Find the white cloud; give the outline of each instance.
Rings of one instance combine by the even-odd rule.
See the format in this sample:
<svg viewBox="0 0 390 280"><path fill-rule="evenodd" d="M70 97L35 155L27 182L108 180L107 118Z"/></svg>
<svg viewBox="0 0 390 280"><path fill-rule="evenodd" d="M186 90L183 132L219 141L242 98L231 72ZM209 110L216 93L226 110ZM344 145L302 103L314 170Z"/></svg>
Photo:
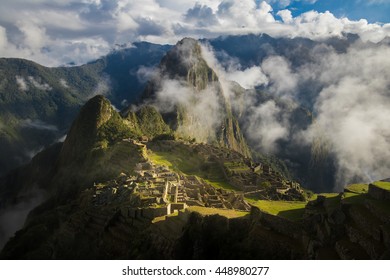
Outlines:
<svg viewBox="0 0 390 280"><path fill-rule="evenodd" d="M299 79L298 75L292 72L289 63L285 58L278 56L271 56L264 60L261 66L264 72L268 76L269 85L268 90L272 93L279 97L293 99L297 92L297 88Z"/></svg>
<svg viewBox="0 0 390 280"><path fill-rule="evenodd" d="M28 86L25 79L23 77L19 76L15 76L16 82L18 86L18 88L22 91L26 91L28 90Z"/></svg>
<svg viewBox="0 0 390 280"><path fill-rule="evenodd" d="M288 24L293 22L293 18L292 14L290 10L282 10L277 13L277 15L278 15L282 18L283 22Z"/></svg>
<svg viewBox="0 0 390 280"><path fill-rule="evenodd" d="M59 80L59 81L62 87L67 88L69 88L69 86L66 80L62 79Z"/></svg>
<svg viewBox="0 0 390 280"><path fill-rule="evenodd" d="M285 117L281 108L277 106L275 102L272 100L257 106L253 106L249 109L250 113L247 121L247 125L246 129L251 140L257 142L257 147L264 152L270 153L275 152L278 147L277 145L277 141L288 137L288 127L289 125L287 120Z"/></svg>
<svg viewBox="0 0 390 280"><path fill-rule="evenodd" d="M211 46L207 45L201 45L202 55L206 62L217 74L224 90L225 95L228 96L230 95L230 81L236 82L246 89L252 89L257 86L264 85L268 84L268 79L261 68L258 66L254 66L249 68L243 69L241 65L235 60L229 57L226 57L224 63L227 67L223 67L218 61L215 56L214 51Z"/></svg>
<svg viewBox="0 0 390 280"><path fill-rule="evenodd" d="M306 2L310 4L313 4L317 2L317 0L267 0L265 1L272 5L274 4L278 6L279 7L283 8L287 7L294 2Z"/></svg>
<svg viewBox="0 0 390 280"><path fill-rule="evenodd" d="M48 91L52 90L52 87L46 83L39 81L42 79L40 78L35 78L31 76L28 76L28 79L31 85L40 90L47 91Z"/></svg>
<svg viewBox="0 0 390 280"><path fill-rule="evenodd" d="M14 56L31 59L50 66L73 62L77 64L84 63L107 53L116 43L121 44L137 40L146 40L158 43L175 43L183 37L189 36L197 38L204 37L215 37L219 35L258 33L267 33L273 36L286 36L290 37L301 36L311 38L326 38L330 36L342 36L342 32L352 32L361 35L363 39L377 42L390 34L390 27L386 25L370 24L365 20L353 21L343 18L337 18L329 12L321 13L312 11L294 18L288 10L277 12L283 21L275 20L272 7L265 1L258 3L254 0L220 0L216 1L208 0L191 1L155 0L136 1L132 0L111 0L71 2L59 0L55 1L44 0L34 1L2 1L2 8L0 12L0 49L3 56L8 57ZM293 1L277 1L284 6ZM276 1L267 1L275 6Z"/></svg>
<svg viewBox="0 0 390 280"><path fill-rule="evenodd" d="M345 54L330 53L318 59L316 63L306 66L299 74L303 80L309 71L316 82L324 86L319 93L315 105L315 123L304 134L303 138L310 142L314 138L320 136L329 143L331 151L335 156L338 169L336 186L340 188L351 182L358 181L368 181L382 179L390 175L390 164L388 160L390 156L390 129L388 125L390 121L390 48L386 46L378 46L369 48L358 46L354 46Z"/></svg>
<svg viewBox="0 0 390 280"><path fill-rule="evenodd" d="M58 129L55 125L51 125L44 122L38 119L34 120L29 119L25 119L20 122L20 126L23 127L31 128L41 130L58 131Z"/></svg>
<svg viewBox="0 0 390 280"><path fill-rule="evenodd" d="M293 92L295 88L295 78L296 74L291 72L287 61L280 57L272 57L265 63L260 66L243 69L241 65L234 59L225 58L226 68L219 64L211 47L202 45L202 55L208 64L217 74L224 94L232 106L234 111L241 115L245 115L244 127L242 127L250 141L256 145L256 148L265 153L275 153L279 148L278 141L288 139L290 126L289 121L289 113L274 101L272 100L259 104L257 101L256 92L252 90L245 91L243 95L237 95L233 89L231 81L236 82L248 90L260 85L267 86L275 89L273 93L280 97L285 93ZM267 77L265 73L271 72L271 67L275 69L275 73ZM294 80L294 81L284 85L284 81L289 78ZM287 95L289 100L294 97Z"/></svg>
<svg viewBox="0 0 390 280"><path fill-rule="evenodd" d="M223 109L219 101L218 90L211 83L206 89L198 91L187 84L187 82L163 78L161 82L161 88L157 93L157 98L154 106L158 107L164 113L172 112L177 108L184 109L186 113L182 122L179 122L176 132L179 136L195 138L200 142L211 142L216 140L216 134L215 134L217 126L220 125L223 118Z"/></svg>
<svg viewBox="0 0 390 280"><path fill-rule="evenodd" d="M145 83L151 80L153 80L157 78L159 76L158 69L157 69L153 67L140 66L138 70L137 71L137 78L141 83Z"/></svg>
<svg viewBox="0 0 390 280"><path fill-rule="evenodd" d="M255 66L253 67L242 70L232 70L225 75L228 80L234 81L238 83L243 87L247 89L249 89L253 88L257 86L268 84L268 80L266 76L263 72L261 68Z"/></svg>
<svg viewBox="0 0 390 280"><path fill-rule="evenodd" d="M33 51L38 50L42 48L48 40L46 33L45 27L41 27L33 23L25 21L19 21L15 24L22 33L24 38L24 44L28 45Z"/></svg>
<svg viewBox="0 0 390 280"><path fill-rule="evenodd" d="M390 47L385 44L374 45L357 42L347 49L346 53L337 53L332 47L320 45L308 51L307 55L309 59L299 67L292 67L287 58L279 56L268 56L258 67L243 69L237 60L225 58L224 68L219 64L210 48L206 46L202 47L203 56L209 65L216 71L225 93L239 112L245 111L245 131L252 143L257 143L257 148L264 152L273 153L279 149L278 141L284 140L299 146L305 143L310 145L318 138L327 145L328 152L335 156L337 171L337 192L348 183L377 180L390 176L390 165L388 159L390 155L390 94ZM245 85L255 81L249 73L253 71L260 73L264 77L262 85L266 86L266 91L277 97L278 102L271 101L259 102L253 91L246 91L241 100L234 100L228 80L236 81ZM303 102L314 110L314 123L304 132L291 135L291 113L297 102Z"/></svg>

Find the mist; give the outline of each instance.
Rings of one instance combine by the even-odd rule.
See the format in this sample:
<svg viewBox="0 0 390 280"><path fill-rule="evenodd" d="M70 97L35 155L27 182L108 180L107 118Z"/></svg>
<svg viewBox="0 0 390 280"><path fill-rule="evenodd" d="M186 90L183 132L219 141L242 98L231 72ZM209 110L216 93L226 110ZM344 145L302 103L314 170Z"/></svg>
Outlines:
<svg viewBox="0 0 390 280"><path fill-rule="evenodd" d="M310 72L314 74L317 81L322 84L323 88L319 93L314 106L316 125L303 132L303 139L310 141L316 134L321 133L326 137L337 160L337 176L336 187L339 191L344 184L359 181L367 182L389 177L390 171L390 129L389 125L390 121L390 46L380 45L368 47L359 45L355 45L344 54L331 53L327 56L320 58L316 64L309 65L299 73L304 80L304 73Z"/></svg>
<svg viewBox="0 0 390 280"><path fill-rule="evenodd" d="M84 98L85 100L86 101L87 101L95 96L100 95L108 96L111 93L112 89L112 84L110 76L107 74L103 74L100 78L99 82L96 85L90 94Z"/></svg>
<svg viewBox="0 0 390 280"><path fill-rule="evenodd" d="M199 142L208 142L216 140L215 132L218 125L220 125L223 119L223 112L218 93L218 86L211 84L205 89L199 91L189 86L186 81L182 81L167 79L162 79L161 88L157 93L155 103L154 105L163 113L169 113L178 108L186 111L185 119L183 119L181 123L178 124L177 130L177 134L182 137L188 137L195 138Z"/></svg>
<svg viewBox="0 0 390 280"><path fill-rule="evenodd" d="M58 131L58 127L54 125L48 124L39 119L33 120L29 119L25 119L20 122L20 125L21 127L30 128L41 130L56 131Z"/></svg>
<svg viewBox="0 0 390 280"><path fill-rule="evenodd" d="M390 47L386 44L366 44L358 41L343 53L339 53L331 47L324 44L312 49L307 55L310 59L300 67L296 67L284 56L268 56L258 66L252 67L256 70L256 83L250 73L255 73L251 68L243 69L236 58L224 57L223 66L216 59L212 49L208 46L203 48L206 61L216 70L225 92L229 96L231 103L237 111L245 110L244 130L247 137L255 146L258 151L269 154L274 154L281 151L280 140L284 140L294 147L310 147L316 139L320 138L327 145L328 153L335 157L337 172L333 190L340 191L347 184L358 182L369 182L389 177L390 171L390 112ZM299 105L313 112L314 122L307 129L301 128L300 132L292 129L291 114ZM272 100L261 100L258 91L246 90L244 96L237 102L228 80L233 80L248 89L261 85L264 92L271 96Z"/></svg>
<svg viewBox="0 0 390 280"><path fill-rule="evenodd" d="M10 237L14 235L16 231L20 230L23 226L28 215L30 211L44 201L44 192L35 190L30 193L25 195L20 202L7 208L0 210L0 251L8 241Z"/></svg>
<svg viewBox="0 0 390 280"><path fill-rule="evenodd" d="M324 43L309 50L306 62L297 66L287 57L276 55L270 55L264 58L260 64L246 68L241 65L239 58L223 55L223 61L219 61L211 46L205 44L201 45L202 56L210 67L216 72L218 79L217 84L210 83L203 91L193 88L183 79L162 76L158 69L142 67L138 72L139 78L145 80L149 78L159 81L159 88L154 105L163 113L174 112L179 106L188 112L188 118L179 124L177 132L182 135L196 138L199 142L209 142L215 139L215 131L225 114L220 99L221 93L240 119L241 127L247 139L255 150L264 154L281 156L289 153L283 149L309 150L319 143L326 146L316 150L323 152L334 158L336 169L333 191L340 191L347 184L358 182L368 182L390 177L390 171L390 112L390 46L384 43L364 43L358 40L343 53ZM314 121L311 125L296 123L293 114L302 107L314 117L307 117L307 122ZM184 62L191 64L193 57L187 55L187 46L183 46L182 54ZM311 154L315 158L323 158L328 155ZM237 83L242 86L241 93L237 95Z"/></svg>

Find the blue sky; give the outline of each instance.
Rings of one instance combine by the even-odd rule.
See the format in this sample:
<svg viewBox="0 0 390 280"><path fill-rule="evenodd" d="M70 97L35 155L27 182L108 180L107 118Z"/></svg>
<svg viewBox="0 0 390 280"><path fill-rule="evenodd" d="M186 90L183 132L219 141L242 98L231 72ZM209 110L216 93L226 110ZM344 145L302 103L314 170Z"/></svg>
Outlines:
<svg viewBox="0 0 390 280"><path fill-rule="evenodd" d="M310 3L311 1L276 1L271 0L267 1L272 4L275 11L286 8L292 11L293 17L305 12L312 10L320 12L331 11L336 17L347 17L352 20L366 19L372 23L379 22L386 23L390 22L390 0L374 0L370 1L358 0L346 0L342 1L336 0L318 0L314 3ZM287 2L291 2L290 5L285 6Z"/></svg>

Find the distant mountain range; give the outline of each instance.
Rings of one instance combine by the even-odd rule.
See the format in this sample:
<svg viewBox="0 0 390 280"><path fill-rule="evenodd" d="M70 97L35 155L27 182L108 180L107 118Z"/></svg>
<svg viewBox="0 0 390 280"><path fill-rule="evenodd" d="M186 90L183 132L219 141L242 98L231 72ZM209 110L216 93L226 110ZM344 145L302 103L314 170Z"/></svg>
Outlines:
<svg viewBox="0 0 390 280"><path fill-rule="evenodd" d="M27 162L39 151L63 138L80 108L86 101L95 95L102 94L108 96L115 106L120 108L135 101L147 81L142 81L136 76L140 66L152 67L159 63L162 57L171 46L163 46L146 43L135 43L133 48L115 51L103 58L82 66L50 68L39 65L33 62L20 59L0 59L0 78L1 82L0 89L0 152L2 156L0 160L0 174Z"/></svg>
<svg viewBox="0 0 390 280"><path fill-rule="evenodd" d="M114 106L120 110L133 103L139 98L148 80L153 74L153 69L172 46L151 44L146 42L132 44L132 48L116 50L101 59L81 66L50 68L41 66L33 62L19 59L0 59L0 102L1 106L0 115L0 152L3 156L0 160L0 174L4 174L11 169L25 163L39 151L64 137L81 105L94 95L103 94L108 97ZM311 58L307 56L307 50L321 43L305 39L277 39L264 34L260 35L232 36L202 41L212 46L216 52L217 57L222 65L226 62L226 54L231 58L237 59L243 68L261 64L262 60L271 54L286 56L297 67ZM342 52L352 43L359 39L351 35L345 39L332 39L324 42Z"/></svg>

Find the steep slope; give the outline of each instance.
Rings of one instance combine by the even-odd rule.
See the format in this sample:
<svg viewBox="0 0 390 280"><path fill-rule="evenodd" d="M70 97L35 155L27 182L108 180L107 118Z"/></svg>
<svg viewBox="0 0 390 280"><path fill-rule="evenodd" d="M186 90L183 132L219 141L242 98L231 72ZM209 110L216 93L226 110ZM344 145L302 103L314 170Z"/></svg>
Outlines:
<svg viewBox="0 0 390 280"><path fill-rule="evenodd" d="M142 147L136 145L129 141L122 141L133 135L131 128L127 126L120 115L113 108L110 102L104 96L95 96L81 110L73 124L64 143L58 143L37 154L29 164L14 171L0 179L0 240L3 244L3 238L8 238L12 232L22 226L25 218L31 209L44 202L36 213L49 213L53 208L68 202L86 186L100 180L107 180L123 172L132 173L136 164L144 159ZM20 221L9 221L9 217L14 212ZM25 214L21 215L21 209Z"/></svg>
<svg viewBox="0 0 390 280"><path fill-rule="evenodd" d="M189 139L193 138L197 141L202 142L212 143L235 150L249 157L250 153L242 134L237 120L233 113L228 99L225 95L221 85L216 74L207 64L202 55L201 45L195 40L190 38L186 38L182 40L164 56L159 66L159 73L158 77L149 82L143 94L144 102L154 102L159 107L165 121L175 131L175 135L180 138ZM167 84L177 82L177 87L167 87ZM165 108L163 103L170 103L170 108Z"/></svg>
<svg viewBox="0 0 390 280"><path fill-rule="evenodd" d="M163 137L164 135L169 138L173 138L172 132L168 125L164 121L161 115L155 107L146 105L141 107L134 111L127 111L124 115L125 119L125 123L130 127L134 137L147 137L148 139L152 139L156 137Z"/></svg>
<svg viewBox="0 0 390 280"><path fill-rule="evenodd" d="M0 254L1 259L147 259L161 258L168 259L370 259L389 258L389 210L386 204L389 198L390 183L378 182L368 186L351 186L342 194L311 195L309 203L306 199L307 195L297 183L288 180L265 163L257 164L237 152L213 145L193 143L180 140L166 140L168 127L154 107L146 106L122 118L104 96L96 96L87 102L74 122L64 143L38 154L32 163L6 180L7 187L23 187L28 188L28 183L35 182L37 187L46 190L44 202L30 212L22 229L9 240Z"/></svg>
<svg viewBox="0 0 390 280"><path fill-rule="evenodd" d="M138 70L142 67L152 67L159 63L162 57L171 46L140 42L134 44L131 48L115 50L106 56L98 60L82 66L48 68L27 60L19 59L0 58L0 176L9 170L28 162L37 152L59 140L65 135L81 106L91 97L98 94L105 94L117 108L122 108L128 104L135 101L143 89L146 81L139 79Z"/></svg>

